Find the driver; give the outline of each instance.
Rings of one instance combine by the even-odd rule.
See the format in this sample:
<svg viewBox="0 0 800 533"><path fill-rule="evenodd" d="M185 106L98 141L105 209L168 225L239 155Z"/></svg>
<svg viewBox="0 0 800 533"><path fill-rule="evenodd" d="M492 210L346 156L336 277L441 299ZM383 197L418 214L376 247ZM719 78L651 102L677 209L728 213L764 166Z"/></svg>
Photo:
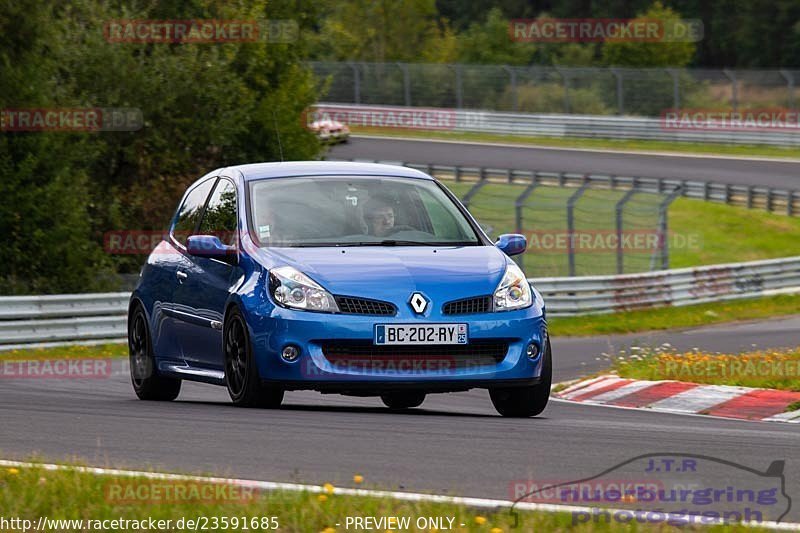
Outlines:
<svg viewBox="0 0 800 533"><path fill-rule="evenodd" d="M384 237L388 235L394 227L395 223L395 216L394 209L387 202L380 200L375 200L368 205L365 211L365 218L368 228L368 234L378 237Z"/></svg>

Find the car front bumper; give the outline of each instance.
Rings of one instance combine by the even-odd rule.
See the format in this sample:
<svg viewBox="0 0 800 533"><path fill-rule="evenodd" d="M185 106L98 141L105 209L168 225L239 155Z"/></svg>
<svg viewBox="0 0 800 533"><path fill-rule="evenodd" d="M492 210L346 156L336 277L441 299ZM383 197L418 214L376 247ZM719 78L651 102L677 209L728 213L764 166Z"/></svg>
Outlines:
<svg viewBox="0 0 800 533"><path fill-rule="evenodd" d="M431 391L444 391L533 385L539 381L547 338L546 322L541 307L533 306L523 310L456 316L415 317L401 316L389 317L318 313L271 307L268 313L247 312L254 354L261 378L289 390L306 389L368 395L387 390L409 388ZM399 354L392 351L371 350L375 324L467 323L468 327L469 347L501 343L508 346L501 355L473 357L469 349L459 349L457 354L450 354L447 348L439 349L433 357L422 346L418 355L413 348L402 350ZM328 350L333 346L340 348L355 345L372 352L368 357L334 358ZM287 344L299 348L301 354L294 362L283 361L280 354ZM525 352L531 342L538 348L538 355L532 359Z"/></svg>

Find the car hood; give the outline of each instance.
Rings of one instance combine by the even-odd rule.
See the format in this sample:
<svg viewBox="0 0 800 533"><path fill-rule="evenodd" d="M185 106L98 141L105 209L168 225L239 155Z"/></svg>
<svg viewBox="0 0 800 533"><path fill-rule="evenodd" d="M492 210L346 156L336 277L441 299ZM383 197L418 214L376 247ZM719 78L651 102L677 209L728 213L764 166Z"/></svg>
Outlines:
<svg viewBox="0 0 800 533"><path fill-rule="evenodd" d="M492 294L503 276L508 259L500 250L493 246L436 247L420 246L398 247L365 246L361 247L295 248L270 248L269 253L275 265L285 264L293 267L309 276L334 294L365 297L398 302L407 300L412 292L419 291L431 298L451 300L466 297Z"/></svg>

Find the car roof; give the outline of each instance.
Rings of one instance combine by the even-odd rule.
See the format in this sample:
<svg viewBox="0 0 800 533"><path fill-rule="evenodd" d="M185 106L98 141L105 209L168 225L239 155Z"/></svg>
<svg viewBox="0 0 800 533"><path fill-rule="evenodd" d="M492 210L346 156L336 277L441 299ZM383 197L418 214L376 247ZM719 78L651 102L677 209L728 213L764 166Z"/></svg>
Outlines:
<svg viewBox="0 0 800 533"><path fill-rule="evenodd" d="M281 162L248 164L228 167L223 170L230 172L240 172L245 181L272 178L302 176L315 176L319 177L330 176L393 176L425 179L432 180L430 176L418 170L398 165L352 162L310 161L301 161L299 162Z"/></svg>

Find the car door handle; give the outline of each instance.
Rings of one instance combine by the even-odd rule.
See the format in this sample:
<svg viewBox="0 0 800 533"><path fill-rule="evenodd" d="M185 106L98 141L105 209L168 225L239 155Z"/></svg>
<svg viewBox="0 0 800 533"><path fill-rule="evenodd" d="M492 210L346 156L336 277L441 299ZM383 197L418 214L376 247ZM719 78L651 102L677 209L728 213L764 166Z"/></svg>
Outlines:
<svg viewBox="0 0 800 533"><path fill-rule="evenodd" d="M184 281L185 280L188 278L188 274L182 271L177 271L176 274L177 277L180 282Z"/></svg>

